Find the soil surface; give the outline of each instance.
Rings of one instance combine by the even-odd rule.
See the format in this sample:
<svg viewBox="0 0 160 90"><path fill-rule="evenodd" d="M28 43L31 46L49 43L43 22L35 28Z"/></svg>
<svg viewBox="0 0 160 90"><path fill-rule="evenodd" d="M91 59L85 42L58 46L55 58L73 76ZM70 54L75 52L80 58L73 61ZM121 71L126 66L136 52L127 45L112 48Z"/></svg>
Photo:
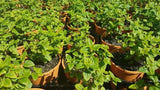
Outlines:
<svg viewBox="0 0 160 90"><path fill-rule="evenodd" d="M36 63L35 67L40 68L42 68L42 73L46 72L52 69L58 64L59 60L58 56L54 57L53 56L52 60L46 63L37 63L39 64Z"/></svg>
<svg viewBox="0 0 160 90"><path fill-rule="evenodd" d="M135 56L129 57L127 57L127 53L115 53L113 54L114 58L112 58L112 61L117 65L124 69L133 71L137 71L140 67L144 65L144 60L136 60L136 57Z"/></svg>
<svg viewBox="0 0 160 90"><path fill-rule="evenodd" d="M119 43L117 39L116 40L116 35L108 35L108 36L103 38L103 40L107 43L109 43L113 45L122 46L122 43Z"/></svg>

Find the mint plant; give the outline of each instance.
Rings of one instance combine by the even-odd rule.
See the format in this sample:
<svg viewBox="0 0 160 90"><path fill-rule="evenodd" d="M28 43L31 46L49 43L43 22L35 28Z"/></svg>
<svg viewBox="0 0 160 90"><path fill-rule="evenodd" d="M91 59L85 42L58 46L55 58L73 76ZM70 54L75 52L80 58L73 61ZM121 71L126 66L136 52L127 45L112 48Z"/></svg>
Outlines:
<svg viewBox="0 0 160 90"><path fill-rule="evenodd" d="M120 80L113 75L111 71L106 71L106 67L111 64L110 59L111 56L112 58L112 54L105 48L108 48L108 46L101 44L93 44L92 40L91 40L88 38L86 38L87 35L83 33L75 33L72 39L73 45L73 47L65 52L65 56L67 61L66 60L67 65L66 72L68 72L68 70L71 74L71 76L75 76L79 81L81 80L83 81L82 84L77 83L75 86L75 88L79 90L86 89L96 89L96 90L100 89L105 90L105 89L103 86L104 82L114 81L112 82L115 84L120 81Z"/></svg>
<svg viewBox="0 0 160 90"><path fill-rule="evenodd" d="M7 56L4 58L0 58L0 89L5 90L16 90L14 89L23 90L27 90L31 88L32 86L32 82L31 84L30 78L32 77L34 80L38 78L39 75L42 75L41 70L37 68L34 68L35 72L31 72L29 68L34 66L34 63L32 61L28 60L24 60L24 55L25 57L24 53L21 59L20 58L15 60L16 59L9 57L11 56ZM21 62L24 61L24 63Z"/></svg>
<svg viewBox="0 0 160 90"><path fill-rule="evenodd" d="M83 30L89 27L89 22L87 22L91 20L91 19L88 14L90 13L86 12L86 10L84 2L83 2L80 0L75 0L77 1L73 0L69 0L69 4L68 8L65 9L65 10L67 13L67 17L69 17L67 21L67 28L71 30ZM89 32L87 31L86 31L87 33Z"/></svg>
<svg viewBox="0 0 160 90"><path fill-rule="evenodd" d="M124 1L125 2L117 1L108 1L106 2L105 0L100 2L98 1L94 1L92 2L94 6L95 12L96 12L94 16L95 21L96 19L96 24L102 28L106 28L107 30L107 35L109 31L111 33L115 32L113 33L118 32L119 34L119 31L118 26L122 26L123 28L124 24L124 20L125 21L127 17L130 17L127 14L127 10L129 10L130 4L126 4L128 3Z"/></svg>
<svg viewBox="0 0 160 90"><path fill-rule="evenodd" d="M59 13L58 8L53 6L50 3L50 9L47 8L49 7L42 8L38 6L34 6L35 3L41 4L41 2L36 2L27 0L26 2L21 1L19 2L17 1L18 4L21 3L23 4L22 7L12 8L11 10L2 12L0 15L0 36L1 34L0 41L0 47L1 45L0 54L0 65L1 63L0 70L1 74L0 75L0 89L4 90L9 89L13 89L28 90L32 85L30 81L30 79L32 79L36 80L41 75L41 69L38 69L33 66L39 62L45 63L49 61L50 61L52 57L62 53L63 45L64 45L70 40L66 39L65 40L67 32L61 27L65 27L64 26L59 19ZM24 47L24 51L22 55L20 56L17 51L17 47L23 45ZM7 55L7 59L5 59L6 57ZM2 6L1 9L3 8Z"/></svg>
<svg viewBox="0 0 160 90"><path fill-rule="evenodd" d="M159 19L155 12L159 12L158 8L158 4L154 2L149 2L144 6L140 8L138 5L136 5L132 8L135 9L135 12L133 12L133 18L127 19L130 21L130 25L129 27L132 32L130 33L125 34L121 35L123 39L120 41L123 42L123 47L128 47L130 48L130 52L129 55L131 56L135 56L137 59L137 61L142 61L146 64L140 68L139 67L139 71L146 73L147 79L141 80L129 87L136 89L141 88L145 86L147 86L151 89L155 89L160 88L159 85L159 76L155 71L160 68L159 63L160 63L159 60L155 60L156 55L160 55L159 49L160 41L159 32L158 27L160 26L156 23L155 22L159 21ZM153 84L148 83L147 85L147 80L151 81L152 83ZM140 9L137 8L139 7ZM152 21L153 20L155 21ZM142 58L144 59L141 59Z"/></svg>
<svg viewBox="0 0 160 90"><path fill-rule="evenodd" d="M61 50L66 39L64 41L63 37L64 39L66 35L66 31L62 30L62 26L63 28L64 26L59 19L59 14L58 10L50 10L55 8L52 5L52 8L50 5L50 9L48 9L44 10L40 7L36 7L36 9L31 8L25 9L23 8L15 9L11 11L5 12L0 15L2 15L1 20L1 29L2 33L1 34L3 38L4 36L6 40L3 41L8 42L12 41L16 42L14 46L14 50L16 50L16 47L22 45L24 45L24 47L28 53L27 56L28 57L34 61L38 60L39 61L45 62L50 61L52 56L56 56L57 54L62 52ZM33 32L36 31L37 33ZM26 34L31 33L28 35ZM7 23L10 22L9 24ZM5 33L7 32L8 34Z"/></svg>

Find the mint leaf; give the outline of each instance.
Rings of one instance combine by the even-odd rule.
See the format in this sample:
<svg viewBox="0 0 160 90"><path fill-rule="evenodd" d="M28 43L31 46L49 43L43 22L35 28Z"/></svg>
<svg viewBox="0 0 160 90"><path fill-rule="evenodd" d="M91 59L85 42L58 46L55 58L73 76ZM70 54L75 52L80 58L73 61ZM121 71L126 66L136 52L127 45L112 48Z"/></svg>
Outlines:
<svg viewBox="0 0 160 90"><path fill-rule="evenodd" d="M5 79L3 83L3 87L9 88L12 87L12 83L10 79L6 78Z"/></svg>
<svg viewBox="0 0 160 90"><path fill-rule="evenodd" d="M32 61L28 60L26 60L24 64L24 67L31 67L35 65Z"/></svg>
<svg viewBox="0 0 160 90"><path fill-rule="evenodd" d="M88 81L90 79L91 75L91 73L89 73L83 72L83 74L84 80Z"/></svg>
<svg viewBox="0 0 160 90"><path fill-rule="evenodd" d="M83 88L83 85L79 84L76 84L75 87L77 90L83 90L84 86Z"/></svg>
<svg viewBox="0 0 160 90"><path fill-rule="evenodd" d="M31 75L33 80L35 81L39 76L37 76L39 75L35 73L31 73L33 74Z"/></svg>

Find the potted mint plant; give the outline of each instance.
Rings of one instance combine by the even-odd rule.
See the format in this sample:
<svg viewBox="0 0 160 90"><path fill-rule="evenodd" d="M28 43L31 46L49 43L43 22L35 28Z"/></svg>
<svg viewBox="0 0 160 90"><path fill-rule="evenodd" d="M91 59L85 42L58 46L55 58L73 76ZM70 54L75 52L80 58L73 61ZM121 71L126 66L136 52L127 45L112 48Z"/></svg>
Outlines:
<svg viewBox="0 0 160 90"><path fill-rule="evenodd" d="M31 88L32 86L32 84L30 80L31 77L35 79L39 78L37 76L42 74L38 68L34 68L34 71L36 72L31 72L29 68L34 66L34 63L33 62L29 60L25 60L26 61L23 64L23 66L21 62L24 61L24 59L24 58L19 59L17 58L18 59L13 58L10 56L5 56L5 58L1 58L0 59L0 66L1 64L0 69L0 89L4 90L5 89L12 89L27 90ZM2 57L2 55L0 56ZM23 56L25 56L24 54Z"/></svg>
<svg viewBox="0 0 160 90"><path fill-rule="evenodd" d="M112 81L115 83L119 81L119 79L115 77L114 76L110 71L107 71L105 70L107 66L111 64L110 59L111 56L112 58L112 55L108 50L104 49L109 47L102 44L95 44L88 38L86 38L87 34L83 33L75 33L73 38L72 39L73 44L72 48L66 51L65 52L65 58L64 56L65 64L65 70L66 72L70 72L70 77L75 77L70 80L72 80L76 83L75 88L79 90L84 89L104 89L103 85L105 81L106 82ZM78 43L77 41L78 39Z"/></svg>
<svg viewBox="0 0 160 90"><path fill-rule="evenodd" d="M66 31L62 30L63 25L59 19L59 13L57 9L55 10L51 10L56 8L52 6L49 10L46 6L46 9L36 6L32 6L34 2L33 3L31 2L27 8L21 8L15 9L1 13L2 18L1 19L1 23L0 21L2 28L1 27L2 34L2 38L1 43L5 44L10 43L8 47L3 48L4 52L1 52L5 55L12 55L12 57L17 58L18 56L17 47L18 47L18 51L20 51L20 55L23 55L24 52L26 55L25 59L30 60L35 63L36 67L38 66L40 67L42 66L45 70L45 64L46 66L50 65L52 66L50 71L48 70L45 72L49 71L49 74L45 73L36 80L34 77L32 80L33 84L38 85L43 85L50 82L58 76L59 66L61 61L59 59L61 53L63 49L63 45L67 42L64 39L66 35ZM20 3L28 5L26 4L28 3L23 3L21 2ZM42 2L38 2L39 5ZM17 46L21 46L21 48L20 48ZM6 23L10 22L10 24Z"/></svg>
<svg viewBox="0 0 160 90"><path fill-rule="evenodd" d="M156 60L155 57L160 54L159 51L159 31L156 30L158 29L152 29L152 27L154 28L159 27L155 23L151 21L151 19L157 21L159 20L156 14L152 14L148 13L150 9L153 9L158 12L159 10L156 8L158 7L152 8L154 4L153 2L146 4L146 6L138 10L138 6L137 9L135 9L137 13L133 14L133 18L130 19L130 23L131 23L129 27L132 31L133 32L121 35L123 39L120 41L124 44L121 46L125 47L129 47L129 51L124 53L126 53L126 59L131 58L133 58L132 59L128 61L122 60L120 61L131 62L133 63L127 65L131 65L129 66L130 68L132 64L136 62L138 62L138 64L142 64L141 66L136 69L139 71L145 73L147 78L140 80L134 84L129 87L134 89L139 88L143 88L144 86L148 86L148 88L158 88L159 82L159 76L157 72L155 71L159 69L159 64L158 66L159 60ZM145 16L142 18L138 16L140 15L147 15L145 14L149 14L150 17L146 17ZM146 84L145 82L148 82L148 80L153 83ZM117 52L118 50L118 49L114 51L112 52ZM118 74L115 76L119 76ZM142 75L141 79L143 77ZM124 76L123 80L125 78ZM151 26L149 25L152 24ZM135 6L134 8L136 8ZM148 18L148 20L146 19ZM146 24L147 23L149 24ZM133 59L135 60L132 60Z"/></svg>

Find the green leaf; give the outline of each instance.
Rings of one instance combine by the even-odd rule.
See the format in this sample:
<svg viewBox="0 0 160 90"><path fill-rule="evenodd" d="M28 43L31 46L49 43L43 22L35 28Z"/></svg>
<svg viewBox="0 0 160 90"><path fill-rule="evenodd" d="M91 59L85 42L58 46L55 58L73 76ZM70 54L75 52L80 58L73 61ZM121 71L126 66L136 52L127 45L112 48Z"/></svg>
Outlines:
<svg viewBox="0 0 160 90"><path fill-rule="evenodd" d="M34 71L39 75L42 75L42 68L39 68L33 67Z"/></svg>
<svg viewBox="0 0 160 90"><path fill-rule="evenodd" d="M80 53L87 53L88 52L88 48L84 46L84 48L83 46L80 50Z"/></svg>
<svg viewBox="0 0 160 90"><path fill-rule="evenodd" d="M16 47L12 46L9 48L9 51L13 53L14 54L18 55L18 52Z"/></svg>
<svg viewBox="0 0 160 90"><path fill-rule="evenodd" d="M17 78L17 77L14 71L9 71L8 74L7 72L5 76L9 78Z"/></svg>
<svg viewBox="0 0 160 90"><path fill-rule="evenodd" d="M106 90L103 86L101 89L102 90Z"/></svg>
<svg viewBox="0 0 160 90"><path fill-rule="evenodd" d="M160 88L159 88L155 86L151 86L150 85L149 90L160 90Z"/></svg>
<svg viewBox="0 0 160 90"><path fill-rule="evenodd" d="M6 73L6 72L3 68L0 72L0 76Z"/></svg>
<svg viewBox="0 0 160 90"><path fill-rule="evenodd" d="M48 62L49 61L52 59L50 55L45 55L45 60L46 58Z"/></svg>
<svg viewBox="0 0 160 90"><path fill-rule="evenodd" d="M141 72L148 73L149 72L147 68L145 67L140 67L139 70Z"/></svg>
<svg viewBox="0 0 160 90"><path fill-rule="evenodd" d="M88 81L90 79L91 75L91 73L83 72L83 74L84 80Z"/></svg>
<svg viewBox="0 0 160 90"><path fill-rule="evenodd" d="M72 61L72 57L68 54L66 54L66 59L70 61L71 59Z"/></svg>
<svg viewBox="0 0 160 90"><path fill-rule="evenodd" d="M72 70L74 66L74 64L72 63L68 63L68 66L69 70Z"/></svg>
<svg viewBox="0 0 160 90"><path fill-rule="evenodd" d="M35 80L39 77L37 73L32 73L32 75L31 75L33 80Z"/></svg>
<svg viewBox="0 0 160 90"><path fill-rule="evenodd" d="M21 78L18 82L24 85L27 85L28 84L28 80L30 79L26 78Z"/></svg>
<svg viewBox="0 0 160 90"><path fill-rule="evenodd" d="M3 65L5 66L8 65L6 66L10 65L11 61L11 57L9 56L7 56L4 61L4 64Z"/></svg>
<svg viewBox="0 0 160 90"><path fill-rule="evenodd" d="M137 85L135 84L133 84L128 87L131 89L138 89Z"/></svg>
<svg viewBox="0 0 160 90"><path fill-rule="evenodd" d="M10 79L6 78L5 78L3 83L3 87L9 88L12 87L12 83Z"/></svg>
<svg viewBox="0 0 160 90"><path fill-rule="evenodd" d="M79 62L76 66L76 69L80 69L84 68L84 64L80 62L80 64Z"/></svg>
<svg viewBox="0 0 160 90"><path fill-rule="evenodd" d="M25 59L27 55L27 52L25 50L22 54L22 60L26 60Z"/></svg>
<svg viewBox="0 0 160 90"><path fill-rule="evenodd" d="M28 60L26 60L24 64L24 67L31 67L35 65L32 61Z"/></svg>
<svg viewBox="0 0 160 90"><path fill-rule="evenodd" d="M76 84L75 87L77 90L83 90L84 86L83 88L83 85L79 84Z"/></svg>
<svg viewBox="0 0 160 90"><path fill-rule="evenodd" d="M149 76L150 79L154 82L158 82L159 80L157 76Z"/></svg>
<svg viewBox="0 0 160 90"><path fill-rule="evenodd" d="M105 63L110 65L111 63L110 58L104 58L104 61Z"/></svg>
<svg viewBox="0 0 160 90"><path fill-rule="evenodd" d="M76 51L72 54L75 56L79 56L78 52Z"/></svg>

